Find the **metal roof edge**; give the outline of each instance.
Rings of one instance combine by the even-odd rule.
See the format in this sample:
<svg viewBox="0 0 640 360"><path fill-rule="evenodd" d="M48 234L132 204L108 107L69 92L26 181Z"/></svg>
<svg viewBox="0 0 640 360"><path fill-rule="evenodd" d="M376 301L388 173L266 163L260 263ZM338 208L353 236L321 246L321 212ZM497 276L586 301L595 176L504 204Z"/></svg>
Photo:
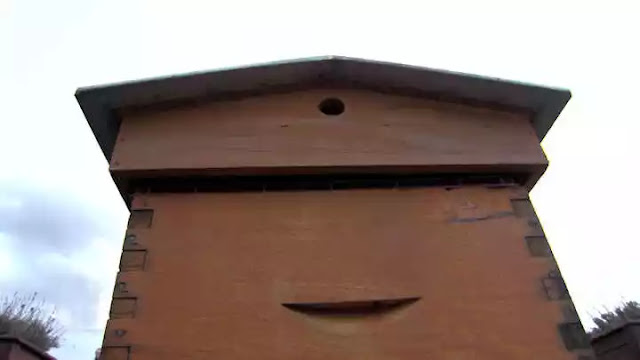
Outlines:
<svg viewBox="0 0 640 360"><path fill-rule="evenodd" d="M274 88L308 82L323 76L329 80L353 84L363 84L373 89L386 88L389 92L416 91L420 96L441 95L449 101L468 101L524 109L532 113L532 121L538 138L542 140L571 97L570 91L566 89L472 74L404 64L342 56L328 55L245 65L156 77L78 88L74 94L106 158L110 160L120 122L114 110L129 106L144 106L161 102L195 98L199 96L239 93L257 90L267 93Z"/></svg>
<svg viewBox="0 0 640 360"><path fill-rule="evenodd" d="M236 66L231 66L216 68L183 72L171 75L162 75L129 80L125 80L111 83L100 84L80 87L76 89L75 95L87 93L106 89L152 82L156 82L180 78L192 77L216 73L235 71L239 71L256 68L277 66L286 64L324 61L343 57L335 56L316 56L314 57L309 57L289 59L285 59L267 62L253 63L244 64Z"/></svg>
<svg viewBox="0 0 640 360"><path fill-rule="evenodd" d="M357 62L408 69L416 71L428 71L463 77L507 83L518 86L536 87L542 89L563 92L571 92L566 88L551 86L530 82L526 82L503 78L462 72L444 69L408 64L336 55L319 56L285 59L267 62L251 63L235 66L231 66L201 70L190 71L169 75L165 75L146 77L109 83L77 87L75 95L106 89L151 82L155 82L180 78L191 77L216 73L242 70L291 64L310 63L332 60L337 61Z"/></svg>

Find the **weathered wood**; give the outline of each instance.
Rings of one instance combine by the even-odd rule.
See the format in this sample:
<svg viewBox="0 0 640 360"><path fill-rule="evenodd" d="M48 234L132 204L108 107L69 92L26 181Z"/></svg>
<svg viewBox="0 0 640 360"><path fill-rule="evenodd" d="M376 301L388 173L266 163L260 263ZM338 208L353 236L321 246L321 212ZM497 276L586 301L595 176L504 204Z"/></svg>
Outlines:
<svg viewBox="0 0 640 360"><path fill-rule="evenodd" d="M388 171L407 171L439 171L451 166L468 169L476 167L488 172L493 168L503 171L510 168L534 172L547 165L534 131L526 115L400 96L394 96L356 90L311 90L295 93L263 96L236 101L214 102L186 108L178 108L157 112L124 114L111 165L112 171L116 174L147 170L180 170L211 171L216 169L228 174L267 173L271 170L287 173L283 168L293 169L295 173L313 172L313 168L321 167L324 172L356 171L360 168L386 167ZM347 108L339 116L328 116L319 111L318 104L327 97L340 98Z"/></svg>

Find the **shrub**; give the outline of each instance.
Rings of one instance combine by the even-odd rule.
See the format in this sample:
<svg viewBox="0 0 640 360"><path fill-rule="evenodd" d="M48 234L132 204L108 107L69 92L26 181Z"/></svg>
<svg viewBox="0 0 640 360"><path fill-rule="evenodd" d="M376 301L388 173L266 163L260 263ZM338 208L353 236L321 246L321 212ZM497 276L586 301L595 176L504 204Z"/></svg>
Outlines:
<svg viewBox="0 0 640 360"><path fill-rule="evenodd" d="M29 296L21 296L16 293L12 296L3 297L0 304L0 335L6 335L15 336L27 341L44 351L46 351L59 346L62 335L62 328L55 317L55 310L47 306L44 301L37 298L37 292Z"/></svg>

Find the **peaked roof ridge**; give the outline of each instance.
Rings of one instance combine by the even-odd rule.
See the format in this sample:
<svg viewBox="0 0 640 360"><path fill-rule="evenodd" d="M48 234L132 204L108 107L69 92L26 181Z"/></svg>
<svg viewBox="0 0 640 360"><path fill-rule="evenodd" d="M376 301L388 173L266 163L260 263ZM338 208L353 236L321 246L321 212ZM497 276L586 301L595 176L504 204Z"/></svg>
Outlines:
<svg viewBox="0 0 640 360"><path fill-rule="evenodd" d="M116 112L121 108L140 107L199 99L215 100L259 95L276 91L289 91L316 86L339 86L359 88L394 94L421 97L529 112L539 140L543 138L572 95L569 90L496 78L417 66L334 55L320 56L231 67L79 88L75 95L106 158L110 159L120 122Z"/></svg>

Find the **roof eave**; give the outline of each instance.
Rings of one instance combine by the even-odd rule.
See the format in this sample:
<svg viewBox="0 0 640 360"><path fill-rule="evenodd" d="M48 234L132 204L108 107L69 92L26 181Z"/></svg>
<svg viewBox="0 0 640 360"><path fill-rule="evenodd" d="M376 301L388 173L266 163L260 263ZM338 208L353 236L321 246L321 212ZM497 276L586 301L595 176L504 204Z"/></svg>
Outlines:
<svg viewBox="0 0 640 360"><path fill-rule="evenodd" d="M378 91L417 96L527 111L532 114L532 122L538 138L542 140L572 95L567 90L493 78L414 66L335 56L320 57L274 62L241 67L198 72L97 86L79 88L75 95L106 158L110 160L120 123L117 110L128 107L147 106L159 103L204 98L212 100L233 96L248 96L301 86L337 85L365 88Z"/></svg>

